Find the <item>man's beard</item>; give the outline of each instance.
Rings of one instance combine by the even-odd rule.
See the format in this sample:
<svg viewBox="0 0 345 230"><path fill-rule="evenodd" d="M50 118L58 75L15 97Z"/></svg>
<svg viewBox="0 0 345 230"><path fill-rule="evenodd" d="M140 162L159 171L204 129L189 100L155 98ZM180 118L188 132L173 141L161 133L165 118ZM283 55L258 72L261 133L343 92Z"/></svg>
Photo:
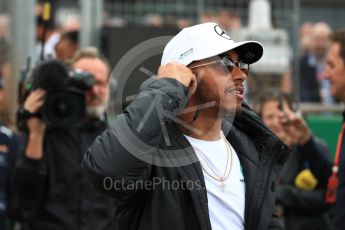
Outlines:
<svg viewBox="0 0 345 230"><path fill-rule="evenodd" d="M102 104L97 106L93 106L87 105L86 108L86 114L88 117L95 118L102 118L104 115L106 108L105 110L105 106L102 102Z"/></svg>
<svg viewBox="0 0 345 230"><path fill-rule="evenodd" d="M220 116L224 118L230 119L235 117L237 113L238 114L240 114L242 112L242 108L240 105L239 107L229 108L220 108Z"/></svg>
<svg viewBox="0 0 345 230"><path fill-rule="evenodd" d="M94 96L88 99L86 103L86 115L91 118L101 118L104 116L106 109L106 103L104 99L101 96L95 95ZM97 100L97 105L92 105L92 102Z"/></svg>
<svg viewBox="0 0 345 230"><path fill-rule="evenodd" d="M203 87L204 86L197 86L199 87L196 91L197 103L200 107L208 103L214 103L214 107L218 107L218 113L220 117L233 117L242 110L241 105L237 106L236 103L237 103L235 98L234 101L228 102L229 103L234 103L233 107L229 106L231 107L226 108L224 104L222 104L220 97L217 93L211 93L212 91L211 89Z"/></svg>

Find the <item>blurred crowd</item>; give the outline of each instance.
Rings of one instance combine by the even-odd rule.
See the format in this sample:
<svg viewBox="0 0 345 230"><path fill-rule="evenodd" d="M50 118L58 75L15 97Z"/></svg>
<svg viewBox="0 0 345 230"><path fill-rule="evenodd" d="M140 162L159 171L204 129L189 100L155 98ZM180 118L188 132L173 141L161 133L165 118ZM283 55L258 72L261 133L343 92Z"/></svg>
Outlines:
<svg viewBox="0 0 345 230"><path fill-rule="evenodd" d="M291 72L283 76L281 87L282 91L288 93L292 93L294 89L294 84L299 84L299 96L301 102L308 102L323 103L329 105L335 104L335 102L330 93L330 86L328 81L323 79L323 74L326 63L326 54L330 41L330 37L332 30L329 25L323 22L312 23L308 22L301 25L299 33L300 49L299 72L299 81L294 83Z"/></svg>
<svg viewBox="0 0 345 230"><path fill-rule="evenodd" d="M80 21L74 17L69 17L58 25L53 21L47 23L42 20L42 7L38 5L36 9L36 60L42 61L35 69L41 77L54 76L48 71L60 71L70 78L69 70L80 71L93 74L93 82L89 88L81 90L86 100L86 112L79 125L62 128L47 123L41 115L36 114L42 110L44 98L48 93L50 85L44 90L44 80L33 80L31 89L19 107L19 115L24 121L24 125L19 129L13 125L6 112L6 98L11 92L6 87L11 78L9 60L9 47L11 43L9 28L9 15L0 15L0 111L3 115L0 126L0 229L116 229L115 209L111 200L100 195L89 186L86 177L82 175L80 163L85 150L107 126L105 108L107 85L112 68L104 56L95 48L80 49L79 43L80 29ZM268 92L263 92L253 106L268 127L282 140L295 150L283 170L277 191L277 210L287 229L320 229L324 230L331 229L329 210L331 205L324 201L325 187L326 182L320 180L315 171L322 174L321 168L312 172L310 163L301 152L311 151L302 135L312 136L317 149L329 160L330 154L324 141L312 135L308 127L304 127L307 133L298 133L281 125L278 121L281 112L285 111L287 115L295 116L291 100L295 84L299 84L300 102L313 102L331 105L338 102L331 96L329 81L322 78L326 65L326 56L329 45L332 28L324 22L308 23L300 25L300 38L299 82L295 82L292 69L281 77L280 87ZM226 31L235 31L243 26L238 13L223 9L217 12L205 12L200 19L200 23L213 21L219 23ZM157 14L149 14L143 20L143 26L160 28L172 24ZM125 20L117 17L105 16L104 27L123 27L130 26ZM193 19L181 18L174 21L174 26L180 29L193 25ZM305 122L299 115L299 122Z"/></svg>

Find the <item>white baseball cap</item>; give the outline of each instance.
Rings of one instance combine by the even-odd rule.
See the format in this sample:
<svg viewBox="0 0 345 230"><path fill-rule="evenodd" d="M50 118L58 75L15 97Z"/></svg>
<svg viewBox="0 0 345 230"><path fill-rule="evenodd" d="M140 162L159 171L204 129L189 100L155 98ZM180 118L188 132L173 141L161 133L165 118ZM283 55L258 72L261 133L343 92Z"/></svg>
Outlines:
<svg viewBox="0 0 345 230"><path fill-rule="evenodd" d="M262 57L263 51L263 47L258 41L251 41L235 42L217 23L209 22L185 28L169 41L164 50L162 57L161 64L165 64L172 62L188 65L194 61L200 60L215 56L235 49L239 55L241 60L246 63L251 64L257 61Z"/></svg>

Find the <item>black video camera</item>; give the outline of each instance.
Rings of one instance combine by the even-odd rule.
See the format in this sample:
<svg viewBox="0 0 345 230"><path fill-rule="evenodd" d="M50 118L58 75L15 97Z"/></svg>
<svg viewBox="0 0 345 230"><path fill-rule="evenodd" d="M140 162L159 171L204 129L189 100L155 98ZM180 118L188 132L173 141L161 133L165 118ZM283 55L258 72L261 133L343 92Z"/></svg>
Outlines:
<svg viewBox="0 0 345 230"><path fill-rule="evenodd" d="M68 71L67 67L59 61L55 60L49 60L41 63L33 69L31 74L29 75L29 79L21 83L19 97L21 101L21 105L17 117L18 128L22 129L26 127L26 118L33 116L40 117L47 125L48 127L61 128L68 128L77 126L81 124L85 115L86 108L84 92L92 88L92 87L95 82L94 77L91 73L80 71L81 70ZM37 88L41 88L47 91L42 108L37 113L32 114L24 109L24 103L28 95Z"/></svg>

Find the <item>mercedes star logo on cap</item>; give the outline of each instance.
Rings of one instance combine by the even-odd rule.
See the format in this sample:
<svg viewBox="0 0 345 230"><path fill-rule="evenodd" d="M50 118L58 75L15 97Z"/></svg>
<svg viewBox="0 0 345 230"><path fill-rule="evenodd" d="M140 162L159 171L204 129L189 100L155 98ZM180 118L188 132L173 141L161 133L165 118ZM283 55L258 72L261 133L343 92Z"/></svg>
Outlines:
<svg viewBox="0 0 345 230"><path fill-rule="evenodd" d="M214 29L217 34L222 37L229 40L232 40L230 36L218 25L215 25Z"/></svg>

